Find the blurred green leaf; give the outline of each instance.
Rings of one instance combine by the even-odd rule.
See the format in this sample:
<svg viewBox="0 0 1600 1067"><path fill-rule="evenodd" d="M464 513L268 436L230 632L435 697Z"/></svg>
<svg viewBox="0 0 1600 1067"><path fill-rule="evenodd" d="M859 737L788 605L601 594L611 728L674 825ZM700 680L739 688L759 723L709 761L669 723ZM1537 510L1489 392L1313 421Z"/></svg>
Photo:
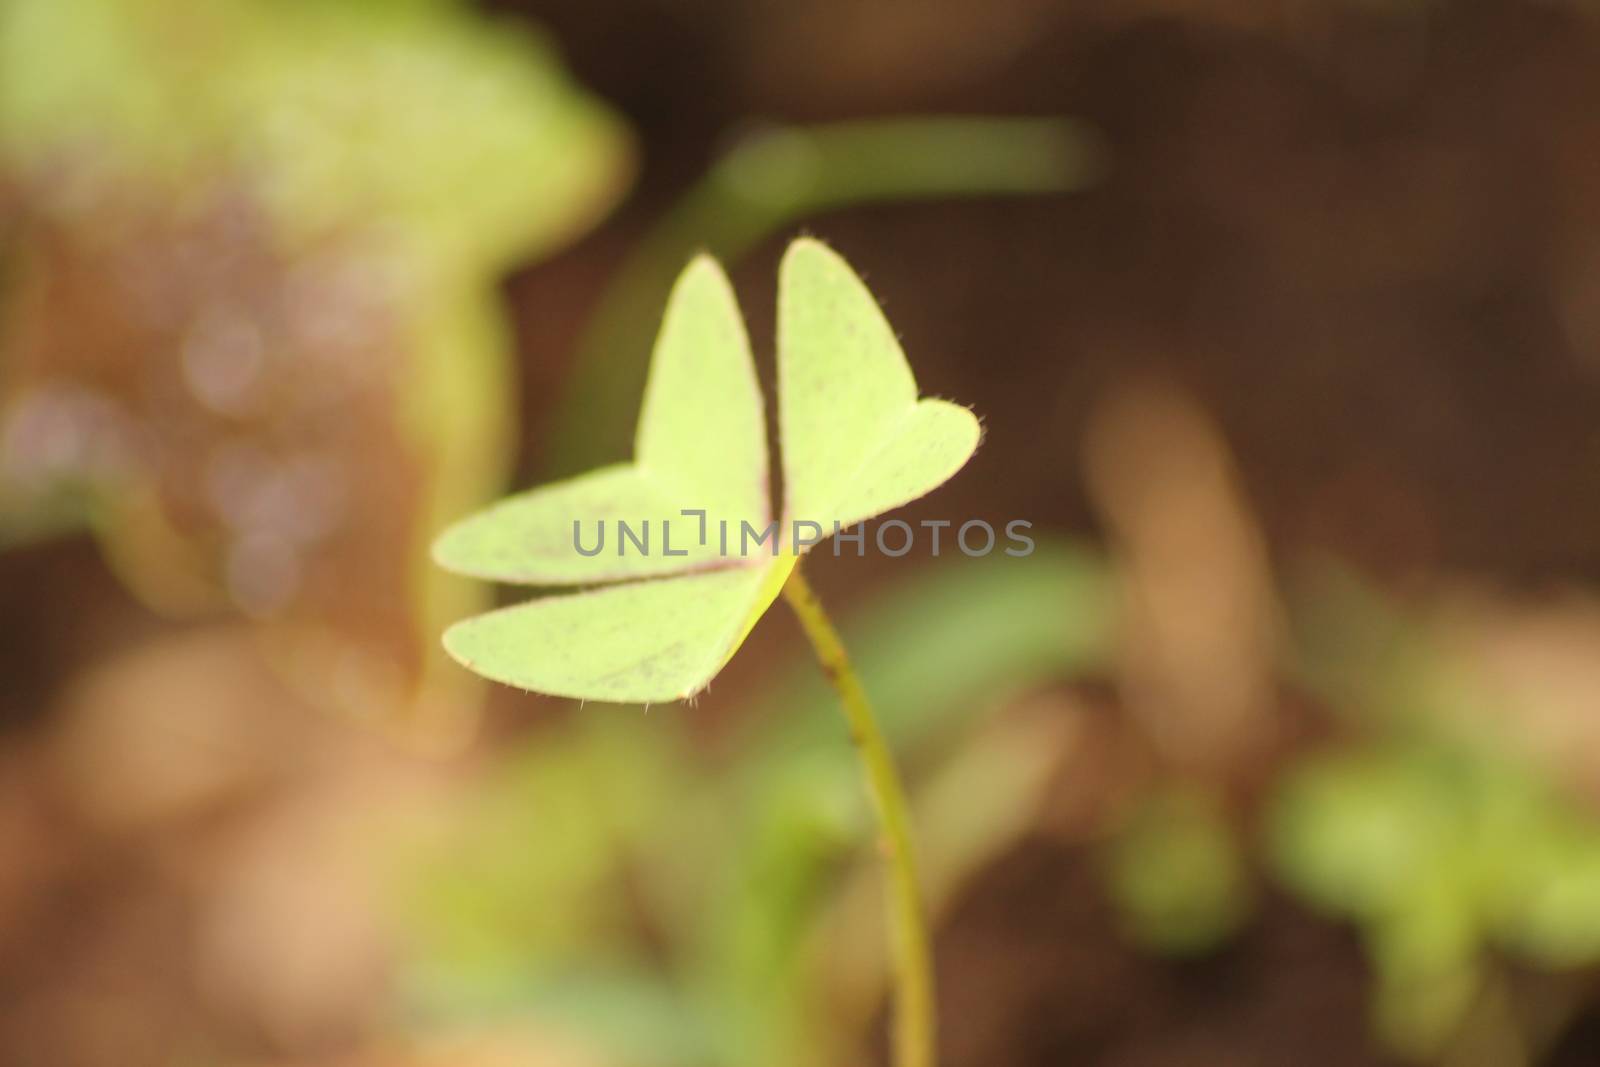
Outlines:
<svg viewBox="0 0 1600 1067"><path fill-rule="evenodd" d="M1365 748L1318 757L1296 768L1279 790L1270 819L1269 849L1285 883L1316 907L1359 923L1377 974L1373 1000L1377 1027L1390 1047L1413 1057L1434 1056L1447 1043L1464 1040L1470 1012L1488 977L1481 957L1491 943L1546 969L1585 966L1600 960L1600 822L1509 751L1461 741L1379 739ZM1489 1026L1495 1041L1514 1040L1514 1023Z"/></svg>
<svg viewBox="0 0 1600 1067"><path fill-rule="evenodd" d="M842 623L843 634L865 687L872 693L885 731L897 749L910 753L949 737L985 708L1033 685L1107 666L1115 623L1115 598L1104 562L1088 550L1068 542L1040 538L1030 557L949 558L930 565L878 594ZM745 718L749 726L740 746L754 751L752 777L764 776L766 762L821 748L849 763L849 745L838 729L836 697L811 662L798 661L788 668Z"/></svg>
<svg viewBox="0 0 1600 1067"><path fill-rule="evenodd" d="M1416 1059L1434 1059L1460 1030L1482 985L1483 973L1477 958L1477 928L1471 908L1445 879L1433 879L1418 888L1400 908L1367 928L1366 944L1377 974L1373 1005L1375 1027L1388 1047Z"/></svg>
<svg viewBox="0 0 1600 1067"><path fill-rule="evenodd" d="M1543 967L1557 970L1600 963L1600 828L1591 814L1580 815L1564 808L1550 811L1538 823L1520 826L1506 858L1516 891L1501 897L1495 928L1498 940L1523 957Z"/></svg>
<svg viewBox="0 0 1600 1067"><path fill-rule="evenodd" d="M1425 755L1378 751L1341 754L1305 762L1280 789L1270 820L1270 851L1285 881L1316 905L1340 916L1378 917L1399 908L1411 893L1455 873L1464 875L1462 850L1468 830L1462 792L1425 766Z"/></svg>
<svg viewBox="0 0 1600 1067"><path fill-rule="evenodd" d="M681 729L675 722L650 718L648 731L640 729L633 710L609 709L578 717L558 731L535 738L468 799L469 810L450 824L450 837L420 844L404 881L414 887L404 907L422 968L487 983L553 973L577 960L631 958L638 921L630 912L640 903L622 892L623 875L668 827L667 814L694 792L695 773ZM692 840L672 835L682 863L690 861Z"/></svg>
<svg viewBox="0 0 1600 1067"><path fill-rule="evenodd" d="M698 249L734 263L763 238L802 218L855 204L969 196L1040 194L1078 189L1094 182L1104 168L1103 147L1089 129L1065 119L946 117L864 120L811 127L771 127L751 133L720 158L645 238L605 291L580 345L550 444L549 474L563 477L623 456L632 412L645 382L650 323L681 264Z"/></svg>
<svg viewBox="0 0 1600 1067"><path fill-rule="evenodd" d="M1239 928L1248 911L1250 892L1241 849L1215 798L1196 788L1173 786L1143 799L1107 845L1106 865L1111 894L1133 939L1151 948L1173 955L1209 952Z"/></svg>
<svg viewBox="0 0 1600 1067"><path fill-rule="evenodd" d="M660 975L642 970L575 966L558 975L510 982L495 990L476 984L453 986L444 980L428 988L423 1019L444 1034L475 1025L529 1024L552 1034L569 1034L581 1039L582 1047L596 1051L609 1062L636 1067L701 1067L713 1061L713 1045L695 1005Z"/></svg>
<svg viewBox="0 0 1600 1067"><path fill-rule="evenodd" d="M301 0L11 0L0 13L0 161L29 172L81 157L90 169L51 195L67 209L109 180L187 182L202 174L241 174L263 194L291 247L356 225L397 240L432 271L492 273L569 235L615 197L624 145L620 127L599 106L568 85L547 44L523 24L489 24L455 5Z"/></svg>

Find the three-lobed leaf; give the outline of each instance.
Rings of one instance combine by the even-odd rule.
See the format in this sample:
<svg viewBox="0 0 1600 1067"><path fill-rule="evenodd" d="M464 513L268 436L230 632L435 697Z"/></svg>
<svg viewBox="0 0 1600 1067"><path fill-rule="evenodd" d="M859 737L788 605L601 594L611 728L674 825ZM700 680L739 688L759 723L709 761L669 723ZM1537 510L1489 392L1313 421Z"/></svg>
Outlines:
<svg viewBox="0 0 1600 1067"><path fill-rule="evenodd" d="M771 512L763 405L749 346L730 284L714 261L702 256L689 265L673 290L655 348L632 461L521 494L449 528L434 546L440 565L468 575L539 585L623 584L536 600L465 620L446 631L445 646L464 666L495 680L551 695L620 702L659 702L687 697L703 689L729 659L777 595L799 559L789 546L745 539L744 530L766 530ZM924 495L956 473L977 447L981 430L971 411L943 400L919 400L913 375L895 336L869 292L840 256L813 239L792 243L779 270L779 412L786 499L780 530L787 536L796 521L814 522L824 537ZM650 551L617 539L619 521L651 537ZM591 556L602 527L611 537ZM674 555L665 552L668 529Z"/></svg>

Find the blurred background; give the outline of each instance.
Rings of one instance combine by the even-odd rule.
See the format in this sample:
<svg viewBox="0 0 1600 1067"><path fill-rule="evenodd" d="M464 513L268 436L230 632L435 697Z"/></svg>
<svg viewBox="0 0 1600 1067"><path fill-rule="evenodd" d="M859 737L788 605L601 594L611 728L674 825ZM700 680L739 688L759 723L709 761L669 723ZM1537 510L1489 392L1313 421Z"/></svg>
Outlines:
<svg viewBox="0 0 1600 1067"><path fill-rule="evenodd" d="M1600 27L1587 3L954 0L950 3L361 0L0 0L0 1063L22 1067L831 1067L884 1062L886 991L870 821L844 730L793 621L777 610L695 706L587 708L482 685L436 652L444 624L517 593L447 579L425 557L433 531L498 494L624 456L667 283L696 248L731 266L769 383L776 257L796 232L827 239L867 278L901 335L925 392L972 403L988 433L968 470L900 517L1033 521L1033 557L816 558L812 578L836 610L910 777L936 933L946 1060L950 1065L1596 1064L1600 1053Z"/></svg>

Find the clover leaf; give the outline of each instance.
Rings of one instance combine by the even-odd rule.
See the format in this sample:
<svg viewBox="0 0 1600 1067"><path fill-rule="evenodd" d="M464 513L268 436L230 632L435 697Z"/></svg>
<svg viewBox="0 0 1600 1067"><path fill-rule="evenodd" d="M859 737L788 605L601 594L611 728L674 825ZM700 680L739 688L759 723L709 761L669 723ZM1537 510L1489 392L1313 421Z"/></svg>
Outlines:
<svg viewBox="0 0 1600 1067"><path fill-rule="evenodd" d="M786 506L773 527L763 404L747 337L730 284L715 261L702 255L685 268L672 293L654 351L631 463L614 465L512 497L447 529L433 547L439 565L466 575L537 585L613 585L539 599L461 621L445 632L444 647L467 668L500 682L551 695L627 703L661 702L688 697L705 688L777 597L806 547L794 533L803 526L819 540L924 495L953 476L975 452L981 428L970 410L947 401L921 398L902 349L870 293L841 257L815 239L792 243L780 267L778 321L778 407ZM652 539L647 546L621 539L619 523ZM601 529L618 536L599 542Z"/></svg>

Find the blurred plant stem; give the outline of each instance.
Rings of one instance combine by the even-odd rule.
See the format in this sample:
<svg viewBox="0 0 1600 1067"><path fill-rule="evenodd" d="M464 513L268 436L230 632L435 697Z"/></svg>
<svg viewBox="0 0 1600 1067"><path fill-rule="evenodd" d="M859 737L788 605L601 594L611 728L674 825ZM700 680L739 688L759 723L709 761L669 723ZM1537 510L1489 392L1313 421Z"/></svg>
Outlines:
<svg viewBox="0 0 1600 1067"><path fill-rule="evenodd" d="M907 797L896 764L859 678L826 611L797 566L788 579L782 593L803 627L822 669L839 696L882 833L882 848L887 867L886 904L890 925L890 947L895 979L894 1061L897 1067L934 1067L936 1060L936 1019L932 954L919 881Z"/></svg>
<svg viewBox="0 0 1600 1067"><path fill-rule="evenodd" d="M551 477L567 476L626 454L660 305L684 262L698 249L734 261L765 237L799 217L863 202L982 195L1033 194L1067 191L1090 183L1100 170L1100 150L1088 130L1068 120L945 117L847 122L807 128L776 126L746 137L721 159L646 236L603 293L580 340L565 397L557 407L545 465Z"/></svg>

